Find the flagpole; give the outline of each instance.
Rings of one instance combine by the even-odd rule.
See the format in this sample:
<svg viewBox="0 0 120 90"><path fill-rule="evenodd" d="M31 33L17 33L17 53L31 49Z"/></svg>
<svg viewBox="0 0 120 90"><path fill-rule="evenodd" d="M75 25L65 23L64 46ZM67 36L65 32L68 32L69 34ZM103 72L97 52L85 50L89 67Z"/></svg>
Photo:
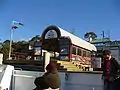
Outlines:
<svg viewBox="0 0 120 90"><path fill-rule="evenodd" d="M11 57L11 52L12 40L12 33L13 29L10 29L10 40L9 53L9 58L8 58L10 61Z"/></svg>

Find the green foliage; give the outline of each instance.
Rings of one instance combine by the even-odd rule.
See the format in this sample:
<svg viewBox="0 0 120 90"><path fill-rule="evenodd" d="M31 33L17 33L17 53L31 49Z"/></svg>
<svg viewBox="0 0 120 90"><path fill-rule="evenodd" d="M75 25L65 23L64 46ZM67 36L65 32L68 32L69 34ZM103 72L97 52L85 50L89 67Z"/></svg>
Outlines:
<svg viewBox="0 0 120 90"><path fill-rule="evenodd" d="M9 44L5 44L1 43L1 46L0 51L4 54L8 54L9 50Z"/></svg>
<svg viewBox="0 0 120 90"><path fill-rule="evenodd" d="M89 38L87 39L92 38L92 40L96 40L97 39L97 35L93 32L87 32L86 34L85 32L84 38Z"/></svg>
<svg viewBox="0 0 120 90"><path fill-rule="evenodd" d="M7 44L11 43L10 42L10 40L6 40L2 43Z"/></svg>
<svg viewBox="0 0 120 90"><path fill-rule="evenodd" d="M16 43L12 45L13 52L26 53L28 53L29 45L28 43Z"/></svg>
<svg viewBox="0 0 120 90"><path fill-rule="evenodd" d="M28 44L28 42L23 40L21 41L16 42L19 44Z"/></svg>
<svg viewBox="0 0 120 90"><path fill-rule="evenodd" d="M9 44L0 43L0 52L3 53L4 57L3 56L4 60L8 58L9 48Z"/></svg>
<svg viewBox="0 0 120 90"><path fill-rule="evenodd" d="M12 52L11 56L12 54L17 55L17 54L28 55L29 53L29 45L32 45L33 46L36 40L40 39L40 37L41 36L38 35L34 36L31 40L27 41L21 40L23 41L13 42L12 40L11 54ZM8 57L9 51L10 45L9 47L10 43L10 40L6 40L2 43L0 43L0 52L4 54L4 59L5 61Z"/></svg>
<svg viewBox="0 0 120 90"><path fill-rule="evenodd" d="M30 41L29 39L29 44L33 46L36 40L40 39L40 37L41 36L38 35L34 36Z"/></svg>

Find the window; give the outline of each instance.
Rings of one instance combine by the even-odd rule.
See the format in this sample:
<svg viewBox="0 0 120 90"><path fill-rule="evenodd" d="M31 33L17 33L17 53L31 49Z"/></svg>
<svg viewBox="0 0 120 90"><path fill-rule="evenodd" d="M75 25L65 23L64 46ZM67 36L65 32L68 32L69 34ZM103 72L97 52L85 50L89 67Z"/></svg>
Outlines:
<svg viewBox="0 0 120 90"><path fill-rule="evenodd" d="M62 48L60 53L63 54L68 54L68 48L64 47Z"/></svg>
<svg viewBox="0 0 120 90"><path fill-rule="evenodd" d="M78 48L77 55L80 55L81 57L81 49Z"/></svg>
<svg viewBox="0 0 120 90"><path fill-rule="evenodd" d="M91 55L90 51L88 51L87 56L87 57L91 57Z"/></svg>
<svg viewBox="0 0 120 90"><path fill-rule="evenodd" d="M36 55L40 55L41 53L41 47L35 47L34 54Z"/></svg>
<svg viewBox="0 0 120 90"><path fill-rule="evenodd" d="M68 54L69 53L69 49L68 45L63 45L62 47L61 45L60 54Z"/></svg>
<svg viewBox="0 0 120 90"><path fill-rule="evenodd" d="M72 54L75 54L76 56L76 48L74 46L72 49Z"/></svg>
<svg viewBox="0 0 120 90"><path fill-rule="evenodd" d="M83 56L86 57L86 51L83 51Z"/></svg>
<svg viewBox="0 0 120 90"><path fill-rule="evenodd" d="M86 57L91 57L90 51L86 51Z"/></svg>

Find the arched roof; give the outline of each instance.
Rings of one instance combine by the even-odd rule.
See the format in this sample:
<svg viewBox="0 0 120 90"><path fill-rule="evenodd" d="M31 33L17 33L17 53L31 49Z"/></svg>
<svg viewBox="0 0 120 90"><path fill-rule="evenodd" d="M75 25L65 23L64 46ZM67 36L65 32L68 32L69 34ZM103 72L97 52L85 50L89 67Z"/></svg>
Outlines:
<svg viewBox="0 0 120 90"><path fill-rule="evenodd" d="M92 44L82 39L80 37L78 37L64 30L61 28L57 26L54 26L53 25L46 28L45 31L44 31L42 36L45 34L45 31L51 30L52 29L52 30L56 30L56 31L60 32L60 38L61 36L69 37L71 39L72 44L76 45L81 47L90 50L90 51L97 51L96 47ZM53 29L52 29L53 28Z"/></svg>
<svg viewBox="0 0 120 90"><path fill-rule="evenodd" d="M96 47L92 44L74 35L64 30L59 27L58 27L61 33L61 36L66 36L70 37L72 44L78 45L83 48L87 49L91 51L94 50L92 51L97 51Z"/></svg>

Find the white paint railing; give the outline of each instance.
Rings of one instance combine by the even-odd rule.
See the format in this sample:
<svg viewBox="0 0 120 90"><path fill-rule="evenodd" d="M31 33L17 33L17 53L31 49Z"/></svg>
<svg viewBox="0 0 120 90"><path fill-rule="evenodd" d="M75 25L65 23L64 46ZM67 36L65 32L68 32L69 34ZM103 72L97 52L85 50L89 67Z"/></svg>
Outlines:
<svg viewBox="0 0 120 90"><path fill-rule="evenodd" d="M101 79L101 74L81 72L82 73L70 73L64 74L66 73L60 73L61 82L61 86L60 90L94 90L92 89L97 90L103 90L103 81ZM44 73L39 72L25 71L14 71L16 72L15 79L15 90L33 90L31 89L35 88L34 82L35 78L42 75Z"/></svg>
<svg viewBox="0 0 120 90"><path fill-rule="evenodd" d="M35 78L40 76L44 74L43 72L30 71L14 70L14 68L13 66L7 65L8 66L4 69L6 70L1 70L0 74L2 74L4 75L1 75L0 90L32 90L36 87L34 83ZM92 89L97 90L103 90L103 81L101 80L101 76L102 74L101 73L89 72L85 73L87 72L72 73L74 72L62 73L60 71L61 84L60 90L94 90ZM13 72L14 71L14 74Z"/></svg>
<svg viewBox="0 0 120 90"><path fill-rule="evenodd" d="M4 70L0 73L3 74L0 78L1 78L0 86L0 90L13 90L11 89L12 87L12 83L11 85L13 75L14 67L9 65L7 65L5 69L6 70Z"/></svg>

